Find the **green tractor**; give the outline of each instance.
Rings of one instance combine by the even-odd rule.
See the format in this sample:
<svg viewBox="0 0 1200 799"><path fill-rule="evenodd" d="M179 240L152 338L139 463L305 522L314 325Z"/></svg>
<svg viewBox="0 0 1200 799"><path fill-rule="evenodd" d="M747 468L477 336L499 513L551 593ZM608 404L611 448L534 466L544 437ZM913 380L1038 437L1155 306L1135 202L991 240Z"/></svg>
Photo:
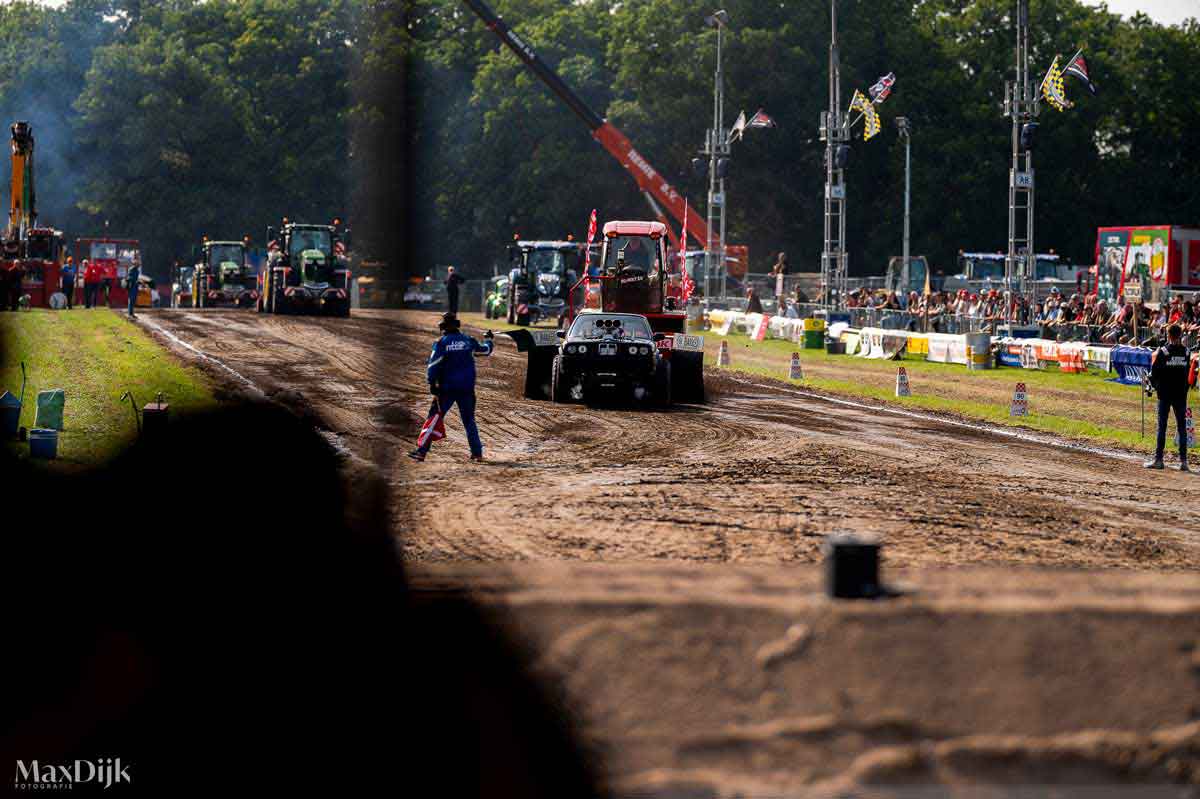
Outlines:
<svg viewBox="0 0 1200 799"><path fill-rule="evenodd" d="M506 317L508 304L508 294L509 278L505 276L498 276L491 279L488 292L484 302L484 314L487 319L498 319Z"/></svg>
<svg viewBox="0 0 1200 799"><path fill-rule="evenodd" d="M199 249L198 259L191 273L191 303L194 308L217 307L250 308L259 300L253 271L248 258L249 236L240 241L211 241L205 236Z"/></svg>
<svg viewBox="0 0 1200 799"><path fill-rule="evenodd" d="M350 315L352 285L347 252L349 245L349 230L341 228L340 219L335 219L332 225L319 225L291 223L285 218L280 230L268 227L268 262L258 275L258 289L257 308L260 313L325 315L346 317Z"/></svg>

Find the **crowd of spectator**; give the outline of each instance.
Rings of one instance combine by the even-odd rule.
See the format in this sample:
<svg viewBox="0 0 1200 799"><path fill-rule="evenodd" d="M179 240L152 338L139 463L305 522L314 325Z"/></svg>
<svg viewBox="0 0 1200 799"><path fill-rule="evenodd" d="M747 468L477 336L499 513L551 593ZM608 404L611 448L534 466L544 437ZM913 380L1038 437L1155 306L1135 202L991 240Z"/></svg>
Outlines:
<svg viewBox="0 0 1200 799"><path fill-rule="evenodd" d="M1180 324L1188 346L1200 345L1200 291L1188 298L1177 294L1155 311L1142 302L1109 301L1092 294L1062 295L1058 288L1052 288L1044 301L1031 304L1027 297L993 289L977 293L968 290L898 293L894 291L857 289L848 293L846 307L851 310L855 324L944 333L985 332L996 334L999 326L1010 322L1019 325L1037 325L1042 338L1060 341L1083 341L1110 346L1121 345L1156 346L1165 339L1165 328L1171 324ZM791 318L805 317L809 299L798 286L792 295L777 297L778 314ZM748 293L748 305L757 309L762 307L757 293L752 289Z"/></svg>
<svg viewBox="0 0 1200 799"><path fill-rule="evenodd" d="M1109 345L1136 345L1156 347L1166 340L1165 329L1172 324L1180 324L1185 342L1193 346L1200 338L1200 292L1187 299L1178 293L1156 310L1141 302L1128 302L1121 298L1110 307L1106 301L1091 295L1082 298L1076 294L1065 300L1052 295L1038 310L1036 321L1041 328L1043 337L1061 341L1074 340Z"/></svg>

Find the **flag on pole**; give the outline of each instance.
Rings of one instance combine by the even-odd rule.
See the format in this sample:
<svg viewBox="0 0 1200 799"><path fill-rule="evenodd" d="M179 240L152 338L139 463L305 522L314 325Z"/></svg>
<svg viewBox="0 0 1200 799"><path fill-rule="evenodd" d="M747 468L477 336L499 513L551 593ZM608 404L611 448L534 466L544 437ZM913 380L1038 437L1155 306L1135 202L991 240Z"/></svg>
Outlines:
<svg viewBox="0 0 1200 799"><path fill-rule="evenodd" d="M1082 55L1082 50L1079 50L1075 56L1069 61L1064 71L1064 74L1073 76L1083 81L1092 95L1097 95L1097 88L1090 78L1088 68L1086 61Z"/></svg>
<svg viewBox="0 0 1200 799"><path fill-rule="evenodd" d="M881 129L881 123L873 104L859 90L855 90L850 106L852 110L860 110L864 119L863 141L867 141L879 133Z"/></svg>
<svg viewBox="0 0 1200 799"><path fill-rule="evenodd" d="M889 97L896 79L895 73L890 72L883 76L872 86L868 90L874 104L881 104Z"/></svg>
<svg viewBox="0 0 1200 799"><path fill-rule="evenodd" d="M729 133L728 141L731 142L741 140L747 124L747 120L744 111L741 111Z"/></svg>
<svg viewBox="0 0 1200 799"><path fill-rule="evenodd" d="M591 247L597 230L597 210L593 209L590 214L585 255L585 265L584 274L586 278L589 275L590 271Z"/></svg>
<svg viewBox="0 0 1200 799"><path fill-rule="evenodd" d="M1056 55L1041 85L1041 93L1050 105L1061 113L1074 105L1065 97L1064 74L1059 65L1059 57Z"/></svg>
<svg viewBox="0 0 1200 799"><path fill-rule="evenodd" d="M419 447L425 446L429 443L445 438L444 416L440 408L440 403L436 397L432 400L428 416L420 430L417 442Z"/></svg>
<svg viewBox="0 0 1200 799"><path fill-rule="evenodd" d="M760 108L745 126L749 128L775 128L777 125L774 120Z"/></svg>

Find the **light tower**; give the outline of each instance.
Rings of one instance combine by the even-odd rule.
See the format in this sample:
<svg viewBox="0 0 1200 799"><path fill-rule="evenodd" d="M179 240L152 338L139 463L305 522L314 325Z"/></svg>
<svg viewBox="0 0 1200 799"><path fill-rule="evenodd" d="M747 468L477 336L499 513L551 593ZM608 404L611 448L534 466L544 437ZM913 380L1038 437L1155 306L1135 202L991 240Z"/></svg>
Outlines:
<svg viewBox="0 0 1200 799"><path fill-rule="evenodd" d="M824 198L824 240L821 261L821 293L824 304L841 306L845 301L848 256L845 249L846 234L844 173L849 153L848 143L850 134L847 123L849 118L841 109L840 74L840 59L837 36L836 0L831 0L831 40L829 58L829 109L821 114L819 133L821 141L826 142L825 161L827 177Z"/></svg>
<svg viewBox="0 0 1200 799"><path fill-rule="evenodd" d="M1012 164L1009 175L1008 246L1005 267L1006 286L1024 295L1027 279L1035 276L1034 217L1035 179L1032 152L1037 123L1033 121L1040 114L1040 106L1029 74L1029 0L1017 0L1016 81L1005 81L1005 115L1012 119Z"/></svg>
<svg viewBox="0 0 1200 799"><path fill-rule="evenodd" d="M726 295L726 248L725 244L726 226L725 176L730 150L723 122L723 104L722 39L724 27L729 24L729 14L724 10L719 10L705 18L706 23L717 30L717 48L714 81L714 109L713 126L708 132L708 140L702 154L709 156L709 187L707 209L707 221L708 235L705 245L705 296L710 297L716 296L711 282L717 279L721 297ZM719 237L715 252L713 236L715 214L719 216Z"/></svg>

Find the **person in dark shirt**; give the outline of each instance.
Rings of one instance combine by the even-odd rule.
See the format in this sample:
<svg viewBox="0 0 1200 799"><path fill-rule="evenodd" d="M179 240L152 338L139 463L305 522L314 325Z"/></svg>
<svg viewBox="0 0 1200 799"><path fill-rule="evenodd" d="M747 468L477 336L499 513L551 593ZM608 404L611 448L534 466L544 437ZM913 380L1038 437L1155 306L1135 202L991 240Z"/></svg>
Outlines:
<svg viewBox="0 0 1200 799"><path fill-rule="evenodd" d="M76 283L77 271L72 257L68 257L63 265L60 275L60 289L66 298L66 306L68 310L72 310Z"/></svg>
<svg viewBox="0 0 1200 799"><path fill-rule="evenodd" d="M1188 383L1189 354L1182 342L1182 330L1178 324L1172 324L1167 331L1168 343L1154 351L1149 378L1150 384L1158 394L1158 419L1155 458L1144 465L1149 469L1163 469L1166 430L1170 414L1173 410L1176 419L1179 444L1180 471L1190 471L1187 458L1186 414Z"/></svg>
<svg viewBox="0 0 1200 799"><path fill-rule="evenodd" d="M454 267L450 266L447 271L446 286L448 302L448 314L453 315L457 315L458 311L460 286L466 281L461 275L457 274Z"/></svg>
<svg viewBox="0 0 1200 799"><path fill-rule="evenodd" d="M763 314L763 308L761 300L754 288L751 287L747 289L747 304L746 313L750 314L754 313Z"/></svg>

